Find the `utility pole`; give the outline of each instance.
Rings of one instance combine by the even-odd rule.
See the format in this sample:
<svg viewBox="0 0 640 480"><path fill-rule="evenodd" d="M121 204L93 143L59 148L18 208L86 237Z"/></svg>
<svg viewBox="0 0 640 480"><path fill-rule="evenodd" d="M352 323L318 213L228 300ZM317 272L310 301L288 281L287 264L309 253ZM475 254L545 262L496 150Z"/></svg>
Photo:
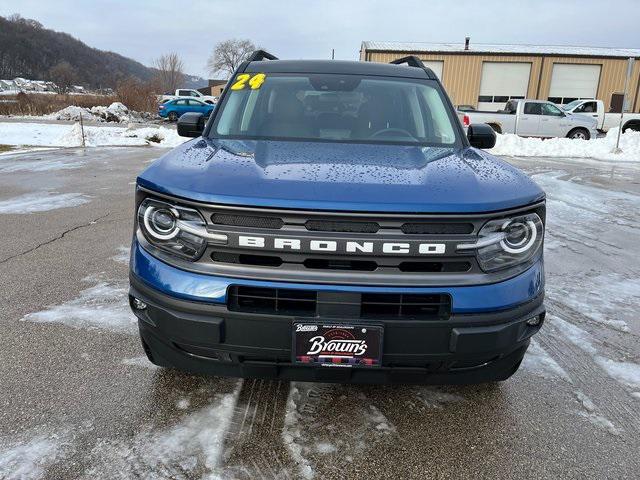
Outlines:
<svg viewBox="0 0 640 480"><path fill-rule="evenodd" d="M333 61L335 58L335 49L332 49L332 53L331 58Z"/></svg>
<svg viewBox="0 0 640 480"><path fill-rule="evenodd" d="M627 72L625 80L623 95L623 99L619 127L617 136L616 146L612 153L621 153L622 151L619 147L620 137L622 132L623 118L624 114L627 104L627 92L631 77L635 60L632 56L628 59Z"/></svg>

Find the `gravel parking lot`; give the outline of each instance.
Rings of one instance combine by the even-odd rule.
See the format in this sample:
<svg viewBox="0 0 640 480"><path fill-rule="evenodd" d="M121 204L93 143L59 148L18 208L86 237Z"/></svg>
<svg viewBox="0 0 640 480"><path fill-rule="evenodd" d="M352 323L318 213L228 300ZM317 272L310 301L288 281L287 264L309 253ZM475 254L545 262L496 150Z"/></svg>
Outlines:
<svg viewBox="0 0 640 480"><path fill-rule="evenodd" d="M0 156L0 333L0 479L151 478L327 479L418 478L638 478L640 461L640 323L637 312L640 301L640 164L539 158L508 159L531 174L549 195L546 251L548 320L529 351L521 370L506 383L458 387L354 386L231 379L188 375L177 371L157 369L146 360L138 340L135 321L126 304L128 247L132 231L134 181L137 173L164 151L156 147L64 149Z"/></svg>

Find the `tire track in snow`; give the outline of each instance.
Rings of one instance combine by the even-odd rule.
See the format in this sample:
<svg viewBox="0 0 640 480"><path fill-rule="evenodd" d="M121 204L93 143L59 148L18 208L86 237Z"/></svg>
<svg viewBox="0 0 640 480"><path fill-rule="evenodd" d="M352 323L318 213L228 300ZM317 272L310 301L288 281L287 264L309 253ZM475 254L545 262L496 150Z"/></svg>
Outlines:
<svg viewBox="0 0 640 480"><path fill-rule="evenodd" d="M270 479L288 479L297 478L297 473L291 469L292 461L280 435L284 426L286 405L289 392L289 383L263 379L245 379L237 401L226 437L224 454L225 464L223 468L224 474L235 480Z"/></svg>

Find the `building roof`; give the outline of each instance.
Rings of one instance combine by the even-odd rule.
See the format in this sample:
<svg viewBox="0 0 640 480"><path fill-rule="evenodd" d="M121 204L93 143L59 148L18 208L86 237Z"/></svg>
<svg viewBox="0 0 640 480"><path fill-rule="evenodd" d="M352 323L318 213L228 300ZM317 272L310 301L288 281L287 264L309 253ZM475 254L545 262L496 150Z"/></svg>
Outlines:
<svg viewBox="0 0 640 480"><path fill-rule="evenodd" d="M579 46L539 45L489 44L475 44L471 42L468 51L464 47L464 42L452 43L399 42L362 41L362 50L375 51L383 51L423 53L459 53L492 54L549 55L604 57L619 57L623 58L640 57L640 49Z"/></svg>

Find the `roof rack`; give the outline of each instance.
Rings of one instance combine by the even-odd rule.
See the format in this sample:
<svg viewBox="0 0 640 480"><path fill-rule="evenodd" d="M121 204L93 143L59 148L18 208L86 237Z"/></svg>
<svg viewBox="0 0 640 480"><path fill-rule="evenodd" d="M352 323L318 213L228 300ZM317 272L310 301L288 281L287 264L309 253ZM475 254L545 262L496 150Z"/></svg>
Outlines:
<svg viewBox="0 0 640 480"><path fill-rule="evenodd" d="M260 49L261 50L257 50L250 54L250 56L245 60L248 62L267 60L277 60L279 59L275 56L264 50Z"/></svg>
<svg viewBox="0 0 640 480"><path fill-rule="evenodd" d="M420 68L426 72L428 77L432 79L436 79L437 77L430 68L426 67L420 58L414 55L410 55L391 61L390 64L398 65L405 64L412 67Z"/></svg>
<svg viewBox="0 0 640 480"><path fill-rule="evenodd" d="M406 63L408 66L420 68L424 69L426 67L423 63L420 58L414 55L409 55L411 56L406 56L392 61L389 63L398 65Z"/></svg>

